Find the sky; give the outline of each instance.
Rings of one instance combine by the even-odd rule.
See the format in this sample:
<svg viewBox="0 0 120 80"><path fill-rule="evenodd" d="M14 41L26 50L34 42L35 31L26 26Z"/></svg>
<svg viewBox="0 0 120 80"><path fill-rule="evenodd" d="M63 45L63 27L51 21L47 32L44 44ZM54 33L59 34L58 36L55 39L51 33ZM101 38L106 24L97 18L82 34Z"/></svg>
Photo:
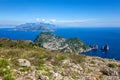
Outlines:
<svg viewBox="0 0 120 80"><path fill-rule="evenodd" d="M50 23L63 26L102 26L116 26L120 27L120 0L0 0L0 24L20 24L32 22L41 22Z"/></svg>

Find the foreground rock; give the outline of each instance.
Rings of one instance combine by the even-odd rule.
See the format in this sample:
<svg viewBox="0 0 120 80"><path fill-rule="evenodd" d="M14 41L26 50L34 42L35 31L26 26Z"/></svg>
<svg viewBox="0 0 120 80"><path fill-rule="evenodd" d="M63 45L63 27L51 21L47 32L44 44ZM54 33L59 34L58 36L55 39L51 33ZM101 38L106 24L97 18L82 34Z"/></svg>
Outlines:
<svg viewBox="0 0 120 80"><path fill-rule="evenodd" d="M31 65L29 61L25 59L18 59L18 65L22 67L30 67Z"/></svg>

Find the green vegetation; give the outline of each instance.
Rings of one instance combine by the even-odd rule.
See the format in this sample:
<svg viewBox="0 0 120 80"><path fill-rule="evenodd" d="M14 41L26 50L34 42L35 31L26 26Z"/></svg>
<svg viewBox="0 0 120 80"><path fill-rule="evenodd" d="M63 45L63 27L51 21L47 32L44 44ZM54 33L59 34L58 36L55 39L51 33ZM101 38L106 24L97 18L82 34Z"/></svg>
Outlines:
<svg viewBox="0 0 120 80"><path fill-rule="evenodd" d="M3 80L16 80L10 75L8 75L4 77Z"/></svg>
<svg viewBox="0 0 120 80"><path fill-rule="evenodd" d="M112 63L114 64L109 63L108 66L108 67L113 68L117 67L116 66L116 64Z"/></svg>
<svg viewBox="0 0 120 80"><path fill-rule="evenodd" d="M0 43L0 47L4 46L2 45L4 44Z"/></svg>
<svg viewBox="0 0 120 80"><path fill-rule="evenodd" d="M53 80L51 75L53 70L53 73L57 73L63 76L67 76L66 75L76 80L77 79L76 74L77 76L81 75L82 76L81 72L82 73L84 73L86 75L90 73L90 75L96 75L95 78L96 76L100 77L100 80L105 76L116 75L117 71L120 77L120 64L111 62L109 60L104 59L106 60L104 60L100 58L96 58L86 57L86 56L81 54L69 53L69 54L64 52L54 51L48 51L44 49L39 47L36 43L29 41L14 41L6 39L0 39L0 41L2 45L2 47L0 47L0 79L5 80L15 80L16 77L18 76L22 77L21 76L22 73L26 73L25 77L27 74L26 72L31 72L34 70L39 73L35 76L38 77L40 73L41 74L49 77L49 79ZM30 67L22 67L18 65L18 59L25 59L29 61L31 65ZM69 39L68 43L72 46L72 45L76 46L81 45L83 44L77 39ZM98 66L100 69L100 71L98 72L92 70L97 70ZM106 69L101 69L102 67L103 65L105 68ZM72 49L76 49L79 47L76 47ZM94 72L97 73L99 74L94 74ZM77 42L80 44L75 44ZM84 45L86 49L86 47L88 46ZM114 69L116 72L116 73L114 73ZM65 64L63 63L64 61L65 63ZM71 63L70 64L70 65L67 64ZM109 61L109 65L108 62L108 61ZM21 74L18 73L20 72ZM107 67L106 65L107 63ZM16 75L17 72L17 76ZM76 42L73 42L74 41ZM118 68L118 71L117 70Z"/></svg>
<svg viewBox="0 0 120 80"><path fill-rule="evenodd" d="M81 63L85 62L85 58L86 56L81 54L79 55L78 55L74 53L72 54L69 55L69 56L73 61L75 63Z"/></svg>
<svg viewBox="0 0 120 80"><path fill-rule="evenodd" d="M14 80L14 78L12 76L12 71L7 67L9 67L9 63L8 60L1 58L0 59L0 76L4 77L3 78L3 80Z"/></svg>
<svg viewBox="0 0 120 80"><path fill-rule="evenodd" d="M32 42L33 41L27 41L19 40L15 41L4 38L0 38L0 47L9 48L28 48L26 47L33 48L35 46L37 46L37 44Z"/></svg>
<svg viewBox="0 0 120 80"><path fill-rule="evenodd" d="M42 64L38 66L36 66L36 70L40 70L44 69L45 66Z"/></svg>
<svg viewBox="0 0 120 80"><path fill-rule="evenodd" d="M22 72L25 72L30 70L30 67L21 67L18 69Z"/></svg>
<svg viewBox="0 0 120 80"><path fill-rule="evenodd" d="M6 68L9 64L9 63L6 59L2 59L1 57L0 62L0 68Z"/></svg>

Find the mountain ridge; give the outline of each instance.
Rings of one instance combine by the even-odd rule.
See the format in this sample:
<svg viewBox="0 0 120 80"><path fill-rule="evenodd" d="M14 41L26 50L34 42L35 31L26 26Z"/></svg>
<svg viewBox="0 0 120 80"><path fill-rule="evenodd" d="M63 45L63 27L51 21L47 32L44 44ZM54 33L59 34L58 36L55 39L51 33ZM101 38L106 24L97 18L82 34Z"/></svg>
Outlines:
<svg viewBox="0 0 120 80"><path fill-rule="evenodd" d="M40 23L29 23L21 24L15 27L14 29L16 30L29 31L33 31L46 32L53 32L55 28L55 25L52 24L39 22Z"/></svg>

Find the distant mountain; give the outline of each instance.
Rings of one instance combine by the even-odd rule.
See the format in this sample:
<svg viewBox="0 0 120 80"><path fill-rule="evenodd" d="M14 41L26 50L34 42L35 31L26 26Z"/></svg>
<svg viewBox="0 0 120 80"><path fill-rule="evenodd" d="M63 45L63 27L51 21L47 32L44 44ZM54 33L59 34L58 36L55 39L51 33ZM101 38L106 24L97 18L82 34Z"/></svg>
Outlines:
<svg viewBox="0 0 120 80"><path fill-rule="evenodd" d="M41 22L39 23L28 23L19 25L15 27L15 30L30 31L34 31L47 32L53 32L55 27L55 25L47 23L43 23Z"/></svg>

